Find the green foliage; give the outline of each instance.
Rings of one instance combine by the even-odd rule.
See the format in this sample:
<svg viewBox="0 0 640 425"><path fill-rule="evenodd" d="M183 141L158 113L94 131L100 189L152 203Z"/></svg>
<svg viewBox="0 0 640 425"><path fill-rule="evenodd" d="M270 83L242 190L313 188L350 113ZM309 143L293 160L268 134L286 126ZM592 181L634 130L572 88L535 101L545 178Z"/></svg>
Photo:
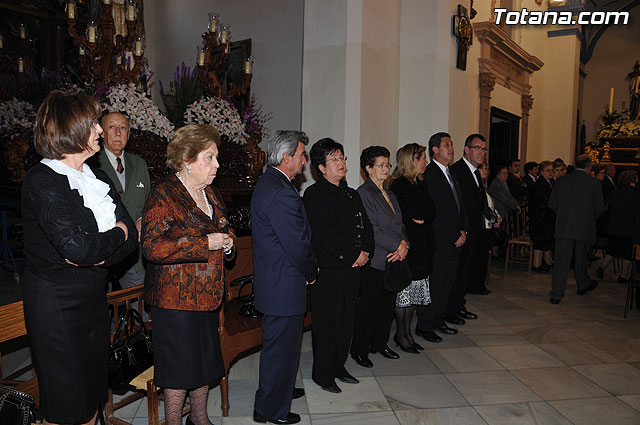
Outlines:
<svg viewBox="0 0 640 425"><path fill-rule="evenodd" d="M161 81L160 84L160 92L162 100L166 110L167 116L173 125L177 128L185 126L184 115L188 106L203 97L203 91L200 84L197 73L197 69L191 70L191 68L186 66L184 61L181 66L177 68L174 74L174 80L170 84L169 94L165 92Z"/></svg>

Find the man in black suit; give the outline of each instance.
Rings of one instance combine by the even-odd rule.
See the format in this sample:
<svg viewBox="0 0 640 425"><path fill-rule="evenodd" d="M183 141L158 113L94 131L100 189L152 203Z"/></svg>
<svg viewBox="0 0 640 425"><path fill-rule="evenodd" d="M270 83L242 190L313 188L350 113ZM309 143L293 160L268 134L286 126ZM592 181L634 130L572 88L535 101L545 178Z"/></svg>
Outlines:
<svg viewBox="0 0 640 425"><path fill-rule="evenodd" d="M262 332L263 346L260 357L259 384L255 397L253 420L260 423L294 424L302 420L298 414L290 412L291 399L304 396L304 389L294 387L300 354L303 322L307 304L307 286L315 282L318 271L311 243L311 229L299 194L291 180L301 172L306 163L305 146L309 141L305 133L296 131L276 131L267 139L267 169L256 185L251 201L251 213L254 271L254 287L256 308L264 314L262 321Z"/></svg>
<svg viewBox="0 0 640 425"><path fill-rule="evenodd" d="M519 204L523 204L525 200L526 194L526 189L524 185L523 181L519 173L520 171L521 163L520 159L517 158L512 160L508 168L509 173L507 183L509 190L513 197L517 200Z"/></svg>
<svg viewBox="0 0 640 425"><path fill-rule="evenodd" d="M557 305L565 293L567 278L573 254L574 262L574 273L578 288L577 295L583 295L597 287L598 282L589 278L587 274L587 266L588 256L596 236L596 220L605 210L601 191L597 179L592 178L589 174L592 163L590 156L582 154L575 159L575 171L558 179L553 188L549 201L549 207L556 213L555 236L555 260L552 277L552 288L550 292L550 302Z"/></svg>
<svg viewBox="0 0 640 425"><path fill-rule="evenodd" d="M450 167L451 173L459 183L468 224L466 242L462 248L459 271L455 285L450 295L445 320L453 325L461 325L465 323L464 319L477 319L477 315L466 311L464 295L469 291L473 293L482 292L487 295L489 292L482 283L482 288L474 288L470 286L473 279L473 274L477 261L487 261L486 257L478 255L479 241L484 227L483 216L486 200L482 179L476 167L484 162L486 150L486 140L481 134L472 134L465 139L464 156Z"/></svg>
<svg viewBox="0 0 640 425"><path fill-rule="evenodd" d="M433 270L429 282L431 303L425 306L418 306L418 321L416 333L431 342L441 342L442 338L433 331L436 330L444 334L456 334L458 330L448 327L445 322L444 318L450 293L455 283L461 249L466 240L466 224L465 211L462 194L456 180L451 173L448 166L454 159L454 147L450 135L444 132L440 132L431 136L428 147L430 155L433 160L426 168L424 175L424 180L436 208L436 215L432 225L434 238Z"/></svg>
<svg viewBox="0 0 640 425"><path fill-rule="evenodd" d="M601 183L603 199L605 203L607 203L610 195L613 190L617 188L615 181L616 169L613 164L607 164L604 166L605 172L605 176Z"/></svg>

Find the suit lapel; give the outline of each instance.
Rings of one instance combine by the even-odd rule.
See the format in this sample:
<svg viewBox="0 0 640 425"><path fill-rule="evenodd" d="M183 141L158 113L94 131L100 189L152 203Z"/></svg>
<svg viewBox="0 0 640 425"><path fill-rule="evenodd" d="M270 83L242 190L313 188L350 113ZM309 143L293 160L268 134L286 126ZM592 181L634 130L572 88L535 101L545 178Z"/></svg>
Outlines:
<svg viewBox="0 0 640 425"><path fill-rule="evenodd" d="M125 156L125 191L129 191L132 187L132 183L137 185L137 182L133 181L134 177L134 171L133 159L130 154L126 153Z"/></svg>
<svg viewBox="0 0 640 425"><path fill-rule="evenodd" d="M103 146L99 153L100 157L99 158L101 167L107 174L112 181L119 193L122 193L123 189L119 179L118 178L115 171L108 158Z"/></svg>

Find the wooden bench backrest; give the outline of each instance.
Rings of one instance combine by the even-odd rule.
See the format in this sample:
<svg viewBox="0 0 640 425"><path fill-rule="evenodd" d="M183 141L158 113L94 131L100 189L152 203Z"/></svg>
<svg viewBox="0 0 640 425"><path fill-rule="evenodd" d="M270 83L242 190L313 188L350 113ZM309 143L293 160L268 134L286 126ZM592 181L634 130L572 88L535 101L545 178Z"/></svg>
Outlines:
<svg viewBox="0 0 640 425"><path fill-rule="evenodd" d="M4 342L26 335L27 333L24 316L23 305L22 301L12 303L0 307L0 322L3 326L0 326L0 343Z"/></svg>

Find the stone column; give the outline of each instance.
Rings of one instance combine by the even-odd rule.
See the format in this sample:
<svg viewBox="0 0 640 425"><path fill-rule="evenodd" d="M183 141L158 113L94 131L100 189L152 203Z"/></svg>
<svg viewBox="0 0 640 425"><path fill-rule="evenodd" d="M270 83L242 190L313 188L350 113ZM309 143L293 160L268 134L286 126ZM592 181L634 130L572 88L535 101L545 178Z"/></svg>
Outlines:
<svg viewBox="0 0 640 425"><path fill-rule="evenodd" d="M490 123L491 116L490 112L491 102L491 93L494 89L496 77L490 72L481 72L479 75L480 99L479 133L487 138L487 149L490 145L489 141Z"/></svg>
<svg viewBox="0 0 640 425"><path fill-rule="evenodd" d="M521 159L523 163L527 161L527 150L528 130L529 112L532 107L533 103L533 97L527 93L522 96L522 107L521 130L520 138L521 154Z"/></svg>

